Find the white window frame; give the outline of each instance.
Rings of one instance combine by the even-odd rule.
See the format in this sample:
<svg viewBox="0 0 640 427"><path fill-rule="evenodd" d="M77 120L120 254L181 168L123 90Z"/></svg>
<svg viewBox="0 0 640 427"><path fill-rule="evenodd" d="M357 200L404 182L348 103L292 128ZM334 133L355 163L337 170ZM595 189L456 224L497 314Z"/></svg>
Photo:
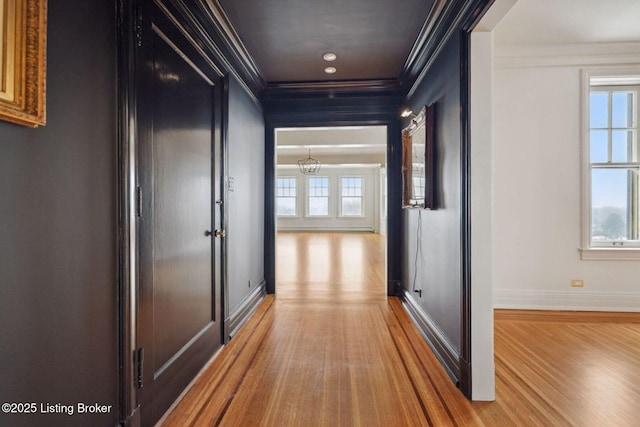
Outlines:
<svg viewBox="0 0 640 427"><path fill-rule="evenodd" d="M296 176L277 176L276 179L275 191L276 195L276 217L281 218L295 218L299 216L298 211L299 188L299 184L298 180ZM279 214L277 211L277 202L278 198L277 192L278 194L278 189L277 180L279 179L293 179L295 183L295 196L293 197L295 201L294 206L294 214L290 215L284 214Z"/></svg>
<svg viewBox="0 0 640 427"><path fill-rule="evenodd" d="M640 67L619 67L614 69L582 70L582 82L581 105L582 109L581 134L582 205L581 238L581 260L640 260L640 242L636 241L630 242L625 242L621 245L610 242L600 244L592 242L592 199L592 189L591 182L592 170L590 146L590 104L591 82L592 78L610 78L611 82L602 87L618 86L622 88L632 86L636 87L640 86ZM640 123L640 90L636 96L636 128ZM636 131L636 150L640 149L640 138L639 131ZM640 164L640 157L636 157L637 161L619 165L636 166ZM640 152L635 155L640 156Z"/></svg>
<svg viewBox="0 0 640 427"><path fill-rule="evenodd" d="M366 202L365 195L365 190L366 180L364 176L360 175L340 175L339 178L338 202L339 212L339 218L362 218L366 216L365 211ZM356 178L360 179L361 183L361 193L360 197L361 201L361 211L359 215L344 215L342 211L342 207L343 205L342 201L344 197L342 193L343 187L342 189L343 178ZM355 197L353 196L345 196L348 197Z"/></svg>
<svg viewBox="0 0 640 427"><path fill-rule="evenodd" d="M332 198L333 200L332 191L332 181L330 176L321 175L319 176L314 175L312 176L307 176L305 182L305 188L306 192L305 197L305 218L328 218L332 216ZM327 215L311 215L310 212L309 204L311 196L310 185L310 180L313 178L323 178L327 180Z"/></svg>

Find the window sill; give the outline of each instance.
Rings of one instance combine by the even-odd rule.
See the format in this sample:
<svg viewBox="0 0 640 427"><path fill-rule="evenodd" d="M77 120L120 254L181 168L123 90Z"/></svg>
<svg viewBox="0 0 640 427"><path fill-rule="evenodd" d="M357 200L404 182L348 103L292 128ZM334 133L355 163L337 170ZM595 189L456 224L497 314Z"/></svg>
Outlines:
<svg viewBox="0 0 640 427"><path fill-rule="evenodd" d="M640 260L640 248L582 248L580 251L582 260L604 260L633 261Z"/></svg>

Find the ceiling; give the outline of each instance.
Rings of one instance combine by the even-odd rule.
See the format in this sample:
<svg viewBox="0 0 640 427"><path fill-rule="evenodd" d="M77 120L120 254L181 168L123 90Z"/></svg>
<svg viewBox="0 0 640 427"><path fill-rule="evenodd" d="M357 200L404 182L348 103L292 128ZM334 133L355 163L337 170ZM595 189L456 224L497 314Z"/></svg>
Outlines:
<svg viewBox="0 0 640 427"><path fill-rule="evenodd" d="M494 32L494 39L496 46L528 46L562 44L625 42L640 41L640 0L518 0Z"/></svg>
<svg viewBox="0 0 640 427"><path fill-rule="evenodd" d="M276 130L276 140L278 163L295 163L298 159L307 158L311 149L311 157L318 159L323 163L351 163L351 159L362 159L354 162L359 163L366 162L383 163L386 155L387 135L386 126L343 126L345 127L291 128L280 128Z"/></svg>
<svg viewBox="0 0 640 427"><path fill-rule="evenodd" d="M218 0L240 39L255 62L267 83L395 79L399 77L435 1L433 0L224 0ZM334 52L338 58L331 64L323 60L323 53ZM336 74L326 74L323 69L330 65L337 69Z"/></svg>
<svg viewBox="0 0 640 427"><path fill-rule="evenodd" d="M441 3L433 0L328 0L321 1L301 0L217 0L243 44L267 83L398 79L402 74L408 58L428 20L433 19L432 7ZM640 42L640 0L506 0L502 3L515 4L495 30L494 39L496 46L528 46L587 43L626 42ZM313 157L329 162L342 158L383 158L386 152L386 127L343 128L311 128L279 129L277 133L278 158L290 163L307 156L309 147ZM328 52L336 53L337 59L331 63L324 61L322 55ZM338 72L331 75L323 72L325 66L335 66Z"/></svg>

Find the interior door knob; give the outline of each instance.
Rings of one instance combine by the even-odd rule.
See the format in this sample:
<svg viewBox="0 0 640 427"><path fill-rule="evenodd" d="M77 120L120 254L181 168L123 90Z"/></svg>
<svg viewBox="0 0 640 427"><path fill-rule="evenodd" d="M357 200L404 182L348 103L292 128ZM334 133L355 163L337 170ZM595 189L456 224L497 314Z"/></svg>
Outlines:
<svg viewBox="0 0 640 427"><path fill-rule="evenodd" d="M213 235L213 233L209 230L205 230L204 234L208 237Z"/></svg>
<svg viewBox="0 0 640 427"><path fill-rule="evenodd" d="M224 230L215 230L215 237L225 237L226 235L226 231Z"/></svg>

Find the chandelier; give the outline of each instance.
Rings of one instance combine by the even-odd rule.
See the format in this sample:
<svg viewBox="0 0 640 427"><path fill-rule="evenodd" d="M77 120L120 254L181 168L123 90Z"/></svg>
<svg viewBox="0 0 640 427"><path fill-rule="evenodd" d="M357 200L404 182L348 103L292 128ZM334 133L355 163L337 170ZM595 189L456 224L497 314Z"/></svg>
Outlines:
<svg viewBox="0 0 640 427"><path fill-rule="evenodd" d="M310 147L309 149L309 154L307 158L298 160L298 164L300 171L303 175L316 175L319 173L321 165L319 161L315 159L310 156Z"/></svg>

